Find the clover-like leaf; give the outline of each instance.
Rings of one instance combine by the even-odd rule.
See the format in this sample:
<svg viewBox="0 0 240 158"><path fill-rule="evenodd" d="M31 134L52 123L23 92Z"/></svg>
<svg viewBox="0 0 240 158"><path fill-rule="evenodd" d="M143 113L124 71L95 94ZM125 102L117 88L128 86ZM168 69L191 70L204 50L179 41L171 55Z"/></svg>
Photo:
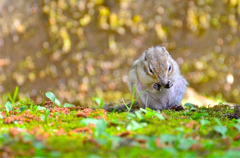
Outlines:
<svg viewBox="0 0 240 158"><path fill-rule="evenodd" d="M5 105L6 111L8 112L13 110L13 109L12 105L10 101L7 101Z"/></svg>
<svg viewBox="0 0 240 158"><path fill-rule="evenodd" d="M49 98L53 103L55 106L55 102L56 98L55 95L51 92L46 92L45 94L47 98Z"/></svg>
<svg viewBox="0 0 240 158"><path fill-rule="evenodd" d="M216 127L215 125L213 129L217 132L221 134L224 139L226 136L226 132L228 131L227 127L221 125L217 125Z"/></svg>
<svg viewBox="0 0 240 158"><path fill-rule="evenodd" d="M128 124L126 129L128 130L132 130L133 131L144 127L147 126L147 123L143 122L144 123L138 123L138 122L134 120L130 120L132 121Z"/></svg>
<svg viewBox="0 0 240 158"><path fill-rule="evenodd" d="M234 126L240 133L240 125L235 124Z"/></svg>
<svg viewBox="0 0 240 158"><path fill-rule="evenodd" d="M210 121L203 119L201 119L200 122L201 126L204 126L210 123Z"/></svg>
<svg viewBox="0 0 240 158"><path fill-rule="evenodd" d="M104 120L102 120L91 118L88 118L81 120L80 123L85 125L88 126L91 122L91 124L95 124L96 125L94 131L94 136L98 138L99 136L105 133L106 133L107 124L106 123Z"/></svg>
<svg viewBox="0 0 240 158"><path fill-rule="evenodd" d="M182 150L187 150L192 147L192 145L197 143L197 141L190 138L183 138L179 140L179 143L178 148Z"/></svg>
<svg viewBox="0 0 240 158"><path fill-rule="evenodd" d="M62 106L65 107L75 107L75 105L68 103L66 103Z"/></svg>
<svg viewBox="0 0 240 158"><path fill-rule="evenodd" d="M175 136L171 134L162 134L160 137L161 142L164 143L170 143L168 144L172 143L177 140L177 136Z"/></svg>
<svg viewBox="0 0 240 158"><path fill-rule="evenodd" d="M37 111L46 110L46 108L42 106L37 106L36 109Z"/></svg>

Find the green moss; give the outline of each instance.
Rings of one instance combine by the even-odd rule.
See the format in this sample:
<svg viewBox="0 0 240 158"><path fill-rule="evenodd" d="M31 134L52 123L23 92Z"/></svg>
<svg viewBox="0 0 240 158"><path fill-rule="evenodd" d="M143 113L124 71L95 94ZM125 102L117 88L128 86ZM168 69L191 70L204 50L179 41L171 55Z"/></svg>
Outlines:
<svg viewBox="0 0 240 158"><path fill-rule="evenodd" d="M201 107L191 111L192 110L179 111L165 110L161 112L166 115L164 120L160 120L157 116L146 117L147 115L142 113L140 118L133 114L123 113L107 113L105 117L105 121L95 121L96 126L88 128L79 121L86 119L82 117L77 117L78 110L70 111L68 115L61 112L50 112L51 117L43 121L31 120L29 123L25 121L21 122L16 121L9 124L5 123L6 118L0 120L0 148L5 149L5 153L0 149L1 154L13 155L17 157L22 156L81 157L163 157L170 157L174 156L181 157L214 157L235 156L239 153L240 143L238 139L240 136L239 132L234 126L240 121L235 119L231 120L223 115L227 113L233 113L233 110L228 107L212 108ZM16 104L18 108L26 106L25 112L30 111L29 113L40 118L45 112L38 111L32 107L36 106L29 100L20 102ZM215 126L222 126L226 127L225 137L221 132L215 130ZM129 132L127 128L133 120L138 128ZM87 117L92 118L99 116L99 114L93 112ZM90 130L83 132L72 132L78 128ZM2 114L7 110L2 108L0 110ZM124 137L116 136L125 133ZM20 110L14 108L13 113ZM16 116L22 115L24 111L21 113L16 114ZM164 139L171 142L163 142ZM12 117L10 113L7 117ZM140 126L143 124L147 126Z"/></svg>

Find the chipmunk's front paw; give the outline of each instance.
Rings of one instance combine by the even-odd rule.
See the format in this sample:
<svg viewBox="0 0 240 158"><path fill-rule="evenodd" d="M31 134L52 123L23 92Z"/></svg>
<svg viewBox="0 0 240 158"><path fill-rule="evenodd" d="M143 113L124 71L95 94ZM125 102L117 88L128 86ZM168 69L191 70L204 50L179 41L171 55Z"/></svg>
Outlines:
<svg viewBox="0 0 240 158"><path fill-rule="evenodd" d="M185 110L185 108L181 105L175 105L170 108L171 110L180 111Z"/></svg>
<svg viewBox="0 0 240 158"><path fill-rule="evenodd" d="M169 80L168 83L163 87L166 88L171 88L173 86L173 82Z"/></svg>
<svg viewBox="0 0 240 158"><path fill-rule="evenodd" d="M157 83L154 83L153 86L153 88L159 91L161 91L161 85Z"/></svg>

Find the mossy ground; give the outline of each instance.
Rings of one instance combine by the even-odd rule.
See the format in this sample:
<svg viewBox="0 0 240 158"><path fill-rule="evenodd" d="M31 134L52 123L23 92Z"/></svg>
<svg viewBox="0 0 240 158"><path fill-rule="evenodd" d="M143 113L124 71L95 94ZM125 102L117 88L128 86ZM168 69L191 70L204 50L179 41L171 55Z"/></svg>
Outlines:
<svg viewBox="0 0 240 158"><path fill-rule="evenodd" d="M155 111L148 110L144 113L140 111L133 113L107 113L103 110L92 111L90 108L70 107L54 107L52 103L48 102L36 105L29 100L14 104L12 111L7 112L6 108L1 108L0 129L0 153L1 157L18 156L32 156L43 157L47 156L54 157L239 157L240 153L240 119L229 119L223 115L227 113L233 113L233 109L228 106L219 105L214 108L209 108L203 107L192 110L188 109L184 111L163 110L160 117Z"/></svg>

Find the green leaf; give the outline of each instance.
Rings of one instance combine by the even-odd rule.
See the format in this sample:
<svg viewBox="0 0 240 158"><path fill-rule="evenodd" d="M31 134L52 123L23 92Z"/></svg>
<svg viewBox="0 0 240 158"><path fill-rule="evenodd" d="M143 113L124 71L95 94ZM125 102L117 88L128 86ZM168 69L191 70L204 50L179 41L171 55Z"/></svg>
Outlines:
<svg viewBox="0 0 240 158"><path fill-rule="evenodd" d="M240 133L240 125L235 124L234 126Z"/></svg>
<svg viewBox="0 0 240 158"><path fill-rule="evenodd" d="M51 92L46 92L45 94L47 98L49 98L53 103L55 106L55 102L56 98L55 95Z"/></svg>
<svg viewBox="0 0 240 158"><path fill-rule="evenodd" d="M129 119L131 119L136 118L136 115L132 113L127 113L128 120Z"/></svg>
<svg viewBox="0 0 240 158"><path fill-rule="evenodd" d="M60 101L56 98L55 97L55 102L58 106L62 106L61 105Z"/></svg>
<svg viewBox="0 0 240 158"><path fill-rule="evenodd" d="M80 123L85 125L87 126L90 124L88 123L96 124L97 125L99 121L98 119L90 118L85 118L87 119L82 119L80 122Z"/></svg>
<svg viewBox="0 0 240 158"><path fill-rule="evenodd" d="M164 120L165 119L164 116L163 116L159 113L158 112L148 108L146 109L139 108L141 109L139 110L145 113L145 118L150 118L154 116L158 117L160 120Z"/></svg>
<svg viewBox="0 0 240 158"><path fill-rule="evenodd" d="M147 112L148 107L147 109L140 108L140 112L141 111L146 114Z"/></svg>
<svg viewBox="0 0 240 158"><path fill-rule="evenodd" d="M162 149L168 152L174 156L177 155L177 150L173 147L165 147Z"/></svg>
<svg viewBox="0 0 240 158"><path fill-rule="evenodd" d="M201 126L204 126L210 123L210 121L203 119L201 119L200 122Z"/></svg>
<svg viewBox="0 0 240 158"><path fill-rule="evenodd" d="M135 96L136 92L135 94L136 90L136 85L135 83L132 95L132 99L130 107L128 107L126 103L125 103L123 99L122 99L124 103L124 104L127 108L129 113L131 110L133 105L138 98L146 91L148 90L146 89L139 94L135 100Z"/></svg>
<svg viewBox="0 0 240 158"><path fill-rule="evenodd" d="M65 107L75 107L75 105L68 103L66 103L62 106Z"/></svg>
<svg viewBox="0 0 240 158"><path fill-rule="evenodd" d="M131 110L125 102L123 98L122 99L123 103L128 110L129 112Z"/></svg>
<svg viewBox="0 0 240 158"><path fill-rule="evenodd" d="M135 112L135 113L137 117L139 120L143 120L144 118L142 114L140 113L142 112L136 111Z"/></svg>
<svg viewBox="0 0 240 158"><path fill-rule="evenodd" d="M50 113L49 109L46 109L45 112L45 116L47 120Z"/></svg>
<svg viewBox="0 0 240 158"><path fill-rule="evenodd" d="M227 127L221 125L217 125L216 127L215 125L213 129L217 132L221 134L224 139L226 136L226 132L228 131Z"/></svg>
<svg viewBox="0 0 240 158"><path fill-rule="evenodd" d="M26 106L22 106L21 108L20 106L20 111L22 112L26 110L28 108Z"/></svg>
<svg viewBox="0 0 240 158"><path fill-rule="evenodd" d="M96 137L98 137L106 132L107 125L105 121L101 119L101 120L96 119L92 118L85 118L87 119L82 119L80 122L80 123L85 125L88 126L89 124L89 123L97 125L95 126L94 135Z"/></svg>
<svg viewBox="0 0 240 158"><path fill-rule="evenodd" d="M10 94L8 94L8 99L12 102L10 103L14 104L14 101Z"/></svg>
<svg viewBox="0 0 240 158"><path fill-rule="evenodd" d="M129 130L133 131L144 127L147 126L147 123L143 122L144 123L139 123L134 120L133 120L127 125L126 129Z"/></svg>
<svg viewBox="0 0 240 158"><path fill-rule="evenodd" d="M99 144L104 145L108 144L107 143L107 140L105 138L101 138L97 137L96 140Z"/></svg>
<svg viewBox="0 0 240 158"><path fill-rule="evenodd" d="M176 127L175 130L176 131L184 132L184 128L182 127Z"/></svg>
<svg viewBox="0 0 240 158"><path fill-rule="evenodd" d="M240 118L236 120L238 121L236 122L240 123Z"/></svg>
<svg viewBox="0 0 240 158"><path fill-rule="evenodd" d="M131 106L133 104L135 99L134 100L135 96L136 92L135 94L136 88L136 83L135 83L132 95L132 97ZM131 109L130 108L130 110L131 110Z"/></svg>
<svg viewBox="0 0 240 158"><path fill-rule="evenodd" d="M46 108L42 106L37 106L36 110L38 111L45 110L46 110Z"/></svg>
<svg viewBox="0 0 240 158"><path fill-rule="evenodd" d="M177 137L171 134L162 134L160 137L161 143L169 143L170 144L177 140Z"/></svg>
<svg viewBox="0 0 240 158"><path fill-rule="evenodd" d="M156 115L154 112L150 111L147 110L146 115L145 113L145 118L151 118Z"/></svg>
<svg viewBox="0 0 240 158"><path fill-rule="evenodd" d="M103 158L101 156L94 154L90 154L86 157L89 158Z"/></svg>
<svg viewBox="0 0 240 158"><path fill-rule="evenodd" d="M188 102L184 104L184 107L194 107L194 104Z"/></svg>
<svg viewBox="0 0 240 158"><path fill-rule="evenodd" d="M165 119L164 116L159 113L155 113L155 116L159 118L160 120L164 120Z"/></svg>
<svg viewBox="0 0 240 158"><path fill-rule="evenodd" d="M222 125L221 121L217 118L214 118L214 119L219 126L223 126Z"/></svg>
<svg viewBox="0 0 240 158"><path fill-rule="evenodd" d="M0 119L3 119L3 115L1 113L0 115Z"/></svg>
<svg viewBox="0 0 240 158"><path fill-rule="evenodd" d="M157 149L156 144L156 139L157 137L156 136L151 136L153 137L149 137L147 140L146 146L148 150L153 151L155 151Z"/></svg>
<svg viewBox="0 0 240 158"><path fill-rule="evenodd" d="M13 110L13 109L12 105L10 101L7 101L5 105L6 111L8 112Z"/></svg>
<svg viewBox="0 0 240 158"><path fill-rule="evenodd" d="M40 117L41 121L45 121L46 119L47 118L43 115L40 115Z"/></svg>
<svg viewBox="0 0 240 158"><path fill-rule="evenodd" d="M202 142L203 147L209 150L212 150L215 144L214 141L210 140L206 140L206 142Z"/></svg>
<svg viewBox="0 0 240 158"><path fill-rule="evenodd" d="M57 151L51 151L51 156L48 157L62 157L61 152Z"/></svg>
<svg viewBox="0 0 240 158"><path fill-rule="evenodd" d="M112 135L105 133L104 135L107 139L111 141L111 148L113 149L117 148L119 144L122 140L122 138L117 136Z"/></svg>
<svg viewBox="0 0 240 158"><path fill-rule="evenodd" d="M240 152L240 151L234 150L230 150L226 152L223 157L226 158L239 158Z"/></svg>
<svg viewBox="0 0 240 158"><path fill-rule="evenodd" d="M104 102L103 104L103 99L95 97L92 98L93 100L94 101L101 107L99 108L103 108Z"/></svg>
<svg viewBox="0 0 240 158"><path fill-rule="evenodd" d="M195 115L194 113L193 119L197 119L203 116L208 116L210 114L206 113L196 113Z"/></svg>
<svg viewBox="0 0 240 158"><path fill-rule="evenodd" d="M35 149L41 149L45 148L45 147L42 142L41 142L37 140L35 140L34 142L33 140L33 145Z"/></svg>
<svg viewBox="0 0 240 158"><path fill-rule="evenodd" d="M20 87L16 86L13 97L13 101L15 102L18 94L19 88Z"/></svg>
<svg viewBox="0 0 240 158"><path fill-rule="evenodd" d="M184 106L185 107L189 109L191 110L189 111L192 111L198 109L194 107L194 104L190 103L185 103Z"/></svg>
<svg viewBox="0 0 240 158"><path fill-rule="evenodd" d="M178 147L178 149L183 150L187 150L191 148L193 144L196 144L197 142L197 141L190 138L184 138L180 139Z"/></svg>
<svg viewBox="0 0 240 158"><path fill-rule="evenodd" d="M39 106L35 105L34 104L33 111L37 111L38 107Z"/></svg>
<svg viewBox="0 0 240 158"><path fill-rule="evenodd" d="M34 140L34 136L30 135L32 134L27 133L23 133L23 137L21 138L25 141L23 142L30 142Z"/></svg>

